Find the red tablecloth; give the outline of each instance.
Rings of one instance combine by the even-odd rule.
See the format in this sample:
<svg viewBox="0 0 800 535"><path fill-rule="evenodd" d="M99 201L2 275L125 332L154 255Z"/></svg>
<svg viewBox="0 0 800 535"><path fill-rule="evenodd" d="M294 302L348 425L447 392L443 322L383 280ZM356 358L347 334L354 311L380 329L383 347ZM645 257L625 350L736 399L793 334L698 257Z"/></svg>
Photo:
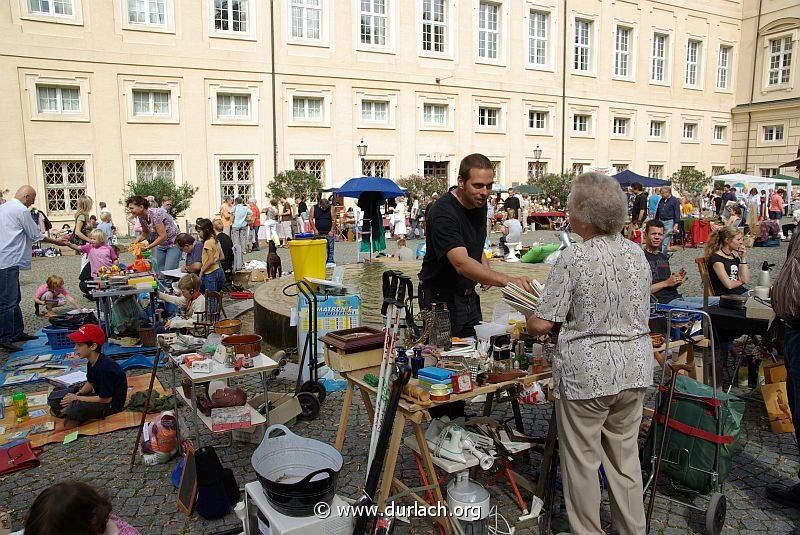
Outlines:
<svg viewBox="0 0 800 535"><path fill-rule="evenodd" d="M549 212L534 212L529 214L530 217L565 217L565 212L561 211L551 211Z"/></svg>

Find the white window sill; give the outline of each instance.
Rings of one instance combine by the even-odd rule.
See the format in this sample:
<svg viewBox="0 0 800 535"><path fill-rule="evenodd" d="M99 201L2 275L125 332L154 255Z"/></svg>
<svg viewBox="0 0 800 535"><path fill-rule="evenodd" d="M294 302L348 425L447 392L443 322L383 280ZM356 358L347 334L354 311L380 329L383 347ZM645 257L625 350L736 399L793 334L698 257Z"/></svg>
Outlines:
<svg viewBox="0 0 800 535"><path fill-rule="evenodd" d="M555 68L549 65L540 65L527 63L525 69L529 70L555 73Z"/></svg>
<svg viewBox="0 0 800 535"><path fill-rule="evenodd" d="M25 20L57 24L62 24L78 26L83 26L83 20L73 16L46 15L34 13L27 13L20 16L20 19Z"/></svg>
<svg viewBox="0 0 800 535"><path fill-rule="evenodd" d="M790 83L785 83L781 84L773 85L768 85L762 88L761 93L766 94L770 92L781 91L790 91L793 89L793 85Z"/></svg>
<svg viewBox="0 0 800 535"><path fill-rule="evenodd" d="M662 137L662 138L649 137L648 140L649 142L660 143L668 143L668 140Z"/></svg>
<svg viewBox="0 0 800 535"><path fill-rule="evenodd" d="M483 127L479 126L475 128L475 133L488 134L505 134L506 132L504 128L495 127L497 128L489 127Z"/></svg>
<svg viewBox="0 0 800 535"><path fill-rule="evenodd" d="M361 129L373 129L388 130L392 130L396 129L396 125L385 123L376 123L362 122L357 124L356 128Z"/></svg>
<svg viewBox="0 0 800 535"><path fill-rule="evenodd" d="M694 91L698 91L702 92L703 91L703 87L695 85L687 85L683 84L683 89Z"/></svg>
<svg viewBox="0 0 800 535"><path fill-rule="evenodd" d="M728 145L728 141L726 140L712 140L712 145L717 145L726 146Z"/></svg>
<svg viewBox="0 0 800 535"><path fill-rule="evenodd" d="M88 113L81 112L72 114L53 112L40 112L30 118L33 121L62 122L91 122Z"/></svg>
<svg viewBox="0 0 800 535"><path fill-rule="evenodd" d="M530 130L526 130L525 135L534 136L552 136L553 132L550 130L542 130L528 129Z"/></svg>
<svg viewBox="0 0 800 535"><path fill-rule="evenodd" d="M231 126L258 126L258 121L248 117L247 118L221 117L215 116L212 120L212 125Z"/></svg>
<svg viewBox="0 0 800 535"><path fill-rule="evenodd" d="M715 92L719 93L728 94L733 94L734 92L732 89L728 88L715 88Z"/></svg>
<svg viewBox="0 0 800 535"><path fill-rule="evenodd" d="M300 127L321 128L330 128L330 123L307 121L293 120L286 126L293 127Z"/></svg>
<svg viewBox="0 0 800 535"><path fill-rule="evenodd" d="M127 23L122 26L122 31L130 31L150 33L176 34L174 27L161 26L141 24Z"/></svg>
<svg viewBox="0 0 800 535"><path fill-rule="evenodd" d="M129 123L154 124L179 124L179 119L169 115L162 116L154 115L133 115L128 118L126 122Z"/></svg>
<svg viewBox="0 0 800 535"><path fill-rule="evenodd" d="M628 141L634 141L631 137L627 135L611 134L610 137L611 140Z"/></svg>
<svg viewBox="0 0 800 535"><path fill-rule="evenodd" d="M453 61L454 59L451 53L443 52L445 53L429 52L423 51L418 53L418 56L422 58L431 59L442 60Z"/></svg>
<svg viewBox="0 0 800 535"><path fill-rule="evenodd" d="M388 45L384 46L359 44L356 48L356 52L376 53L380 54L395 55L396 53L395 49Z"/></svg>
<svg viewBox="0 0 800 535"><path fill-rule="evenodd" d="M506 62L498 59L494 59L482 58L479 57L475 59L475 63L478 64L494 66L499 67L507 67Z"/></svg>
<svg viewBox="0 0 800 535"><path fill-rule="evenodd" d="M636 81L634 78L627 76L620 76L612 75L612 80L630 83L636 83Z"/></svg>
<svg viewBox="0 0 800 535"><path fill-rule="evenodd" d="M649 83L652 85L667 87L671 86L671 82L669 81L659 81L653 80L651 79Z"/></svg>
<svg viewBox="0 0 800 535"><path fill-rule="evenodd" d="M231 40L246 41L257 41L257 37L250 33L244 32L221 32L212 30L209 34L209 38L214 38Z"/></svg>
<svg viewBox="0 0 800 535"><path fill-rule="evenodd" d="M697 144L701 143L697 140L691 139L683 139L682 138L681 143L686 144Z"/></svg>
<svg viewBox="0 0 800 535"><path fill-rule="evenodd" d="M320 40L291 38L287 42L288 45L303 46L322 48L331 48L328 42Z"/></svg>
<svg viewBox="0 0 800 535"><path fill-rule="evenodd" d="M569 137L582 138L589 139L593 139L595 136L591 134L587 133L576 132L572 132Z"/></svg>
<svg viewBox="0 0 800 535"><path fill-rule="evenodd" d="M574 70L574 68L571 72L572 75L585 77L596 78L597 74L591 71L586 71Z"/></svg>
<svg viewBox="0 0 800 535"><path fill-rule="evenodd" d="M436 125L424 124L420 127L420 131L453 131L453 128L447 125Z"/></svg>

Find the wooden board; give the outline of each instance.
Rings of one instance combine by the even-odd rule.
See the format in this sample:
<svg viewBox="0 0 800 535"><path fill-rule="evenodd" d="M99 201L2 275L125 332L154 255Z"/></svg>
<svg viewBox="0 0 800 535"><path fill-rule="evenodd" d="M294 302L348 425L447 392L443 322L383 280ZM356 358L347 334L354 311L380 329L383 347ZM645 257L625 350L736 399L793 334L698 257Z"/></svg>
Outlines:
<svg viewBox="0 0 800 535"><path fill-rule="evenodd" d="M196 452L190 444L187 448L184 467L177 496L177 504L179 509L184 512L187 516L191 516L195 500L196 500L198 484L196 466L194 453Z"/></svg>

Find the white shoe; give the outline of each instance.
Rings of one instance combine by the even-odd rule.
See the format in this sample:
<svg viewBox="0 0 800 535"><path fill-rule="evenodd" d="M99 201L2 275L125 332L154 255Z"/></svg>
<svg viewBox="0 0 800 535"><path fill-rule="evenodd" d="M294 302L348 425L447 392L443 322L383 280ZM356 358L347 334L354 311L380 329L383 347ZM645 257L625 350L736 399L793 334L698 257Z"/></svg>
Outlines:
<svg viewBox="0 0 800 535"><path fill-rule="evenodd" d="M326 268L335 267L336 267L336 263L331 262L326 264Z"/></svg>

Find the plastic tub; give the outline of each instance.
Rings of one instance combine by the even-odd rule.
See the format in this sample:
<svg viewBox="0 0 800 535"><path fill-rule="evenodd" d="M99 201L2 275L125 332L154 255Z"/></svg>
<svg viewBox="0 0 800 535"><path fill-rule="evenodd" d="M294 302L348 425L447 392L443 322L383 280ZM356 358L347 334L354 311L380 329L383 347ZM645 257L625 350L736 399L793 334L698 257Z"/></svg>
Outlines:
<svg viewBox="0 0 800 535"><path fill-rule="evenodd" d="M67 335L77 330L77 326L75 329L61 328L43 328L42 331L47 336L49 344L53 350L72 348L75 344Z"/></svg>
<svg viewBox="0 0 800 535"><path fill-rule="evenodd" d="M327 239L310 239L290 240L288 244L294 270L294 277L297 282L303 281L306 277L322 279L326 279ZM316 290L316 284L311 284L312 289Z"/></svg>
<svg viewBox="0 0 800 535"><path fill-rule="evenodd" d="M487 322L482 322L475 326L476 337L480 340L489 340L491 336L506 334L509 325Z"/></svg>

